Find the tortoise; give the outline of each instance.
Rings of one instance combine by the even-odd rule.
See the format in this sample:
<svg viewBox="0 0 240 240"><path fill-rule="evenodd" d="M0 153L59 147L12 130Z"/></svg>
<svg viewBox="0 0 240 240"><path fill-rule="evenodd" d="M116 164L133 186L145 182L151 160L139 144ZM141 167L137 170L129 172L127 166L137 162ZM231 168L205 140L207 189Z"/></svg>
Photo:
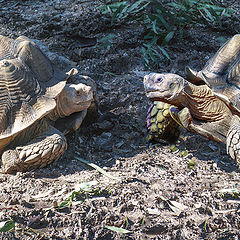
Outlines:
<svg viewBox="0 0 240 240"><path fill-rule="evenodd" d="M177 107L170 107L170 114L179 124L188 130L218 142L225 142L228 154L240 164L240 100L240 35L238 34L227 41L207 63L201 71L197 72L188 67L186 70L187 75L186 79L176 74L168 73L150 73L144 77L144 85L147 97L155 101L162 101Z"/></svg>
<svg viewBox="0 0 240 240"><path fill-rule="evenodd" d="M73 69L68 72L64 72L58 69L40 49L34 42L24 36L13 39L0 35L0 139L1 173L14 173L20 171L22 172L44 167L56 160L63 154L67 147L66 138L63 133L54 127L54 122L59 118L65 118L68 128L64 133L78 129L82 122L93 99L93 91L91 87L81 83L75 84L66 83L70 76L76 73Z"/></svg>
<svg viewBox="0 0 240 240"><path fill-rule="evenodd" d="M173 143L174 142L178 139L180 133L179 124L171 117L169 109L173 106L173 105L159 101L154 101L150 106L147 113L146 123L147 127L147 133L148 131L147 138L148 142L166 143L167 142Z"/></svg>

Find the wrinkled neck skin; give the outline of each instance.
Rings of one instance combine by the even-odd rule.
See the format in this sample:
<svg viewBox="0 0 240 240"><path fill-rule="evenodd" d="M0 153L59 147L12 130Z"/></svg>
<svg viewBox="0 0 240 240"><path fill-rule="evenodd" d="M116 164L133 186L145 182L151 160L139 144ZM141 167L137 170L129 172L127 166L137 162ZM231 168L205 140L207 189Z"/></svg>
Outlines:
<svg viewBox="0 0 240 240"><path fill-rule="evenodd" d="M183 96L183 100L181 103L182 107L188 107L193 117L201 120L210 121L215 121L222 120L226 118L226 116L232 116L231 112L224 102L220 100L214 95L212 91L207 85L203 85L197 86L186 81L185 80L184 87L184 91L182 91Z"/></svg>
<svg viewBox="0 0 240 240"><path fill-rule="evenodd" d="M70 114L64 110L66 109L65 106L61 103L64 101L60 101L60 96L58 96L56 100L56 105L55 109L47 116L52 120L55 121L59 118L63 118L70 115L71 113Z"/></svg>

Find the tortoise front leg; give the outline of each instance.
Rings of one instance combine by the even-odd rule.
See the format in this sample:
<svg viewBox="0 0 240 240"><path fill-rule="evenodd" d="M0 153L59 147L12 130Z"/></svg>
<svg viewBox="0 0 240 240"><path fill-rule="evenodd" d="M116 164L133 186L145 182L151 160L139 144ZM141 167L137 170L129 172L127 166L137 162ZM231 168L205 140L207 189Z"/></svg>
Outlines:
<svg viewBox="0 0 240 240"><path fill-rule="evenodd" d="M47 130L23 146L19 146L14 149L6 150L2 155L2 161L1 172L11 174L17 172L23 172L39 168L42 168L56 160L63 154L67 147L66 139L62 133L55 128L50 125Z"/></svg>
<svg viewBox="0 0 240 240"><path fill-rule="evenodd" d="M239 165L240 163L240 118L236 115L234 115L231 122L231 126L227 134L226 144L227 152Z"/></svg>
<svg viewBox="0 0 240 240"><path fill-rule="evenodd" d="M225 131L221 131L221 129L225 129L225 127L224 123L218 122L207 122L194 119L193 118L190 112L189 108L185 107L180 111L178 110L174 107L170 107L170 114L175 121L181 126L191 132L196 133L211 140L218 142L221 142L225 141L225 135L222 133Z"/></svg>
<svg viewBox="0 0 240 240"><path fill-rule="evenodd" d="M74 113L69 116L63 118L59 118L55 123L55 127L65 135L71 132L73 132L77 130L81 125L87 113L87 109L83 110L84 111Z"/></svg>

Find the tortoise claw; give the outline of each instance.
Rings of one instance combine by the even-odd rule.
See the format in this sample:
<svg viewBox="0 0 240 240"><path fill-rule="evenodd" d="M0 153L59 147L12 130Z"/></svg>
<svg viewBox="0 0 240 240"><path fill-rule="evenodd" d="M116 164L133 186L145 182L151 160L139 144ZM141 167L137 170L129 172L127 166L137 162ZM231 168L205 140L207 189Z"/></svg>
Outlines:
<svg viewBox="0 0 240 240"><path fill-rule="evenodd" d="M170 114L173 119L181 126L183 127L180 118L179 120L179 116L178 113L179 115L179 110L173 106L172 105L169 109Z"/></svg>

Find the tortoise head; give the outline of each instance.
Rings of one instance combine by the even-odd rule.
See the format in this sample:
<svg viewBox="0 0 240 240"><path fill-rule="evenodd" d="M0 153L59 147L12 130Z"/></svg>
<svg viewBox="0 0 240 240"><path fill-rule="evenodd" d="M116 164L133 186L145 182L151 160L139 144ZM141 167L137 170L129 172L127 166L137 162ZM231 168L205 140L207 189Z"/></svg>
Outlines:
<svg viewBox="0 0 240 240"><path fill-rule="evenodd" d="M180 104L183 96L184 82L185 82L184 78L180 77L179 75L168 73L158 74L160 73L149 73L151 74L145 76L144 79L144 86L146 94L147 97L152 100L157 101L161 101L176 105L177 107Z"/></svg>
<svg viewBox="0 0 240 240"><path fill-rule="evenodd" d="M82 111L86 109L90 106L93 99L93 92L92 87L86 85L82 83L77 83L79 84L66 84L66 85L60 94L58 98L57 105L61 112L61 115L68 116L73 113Z"/></svg>

